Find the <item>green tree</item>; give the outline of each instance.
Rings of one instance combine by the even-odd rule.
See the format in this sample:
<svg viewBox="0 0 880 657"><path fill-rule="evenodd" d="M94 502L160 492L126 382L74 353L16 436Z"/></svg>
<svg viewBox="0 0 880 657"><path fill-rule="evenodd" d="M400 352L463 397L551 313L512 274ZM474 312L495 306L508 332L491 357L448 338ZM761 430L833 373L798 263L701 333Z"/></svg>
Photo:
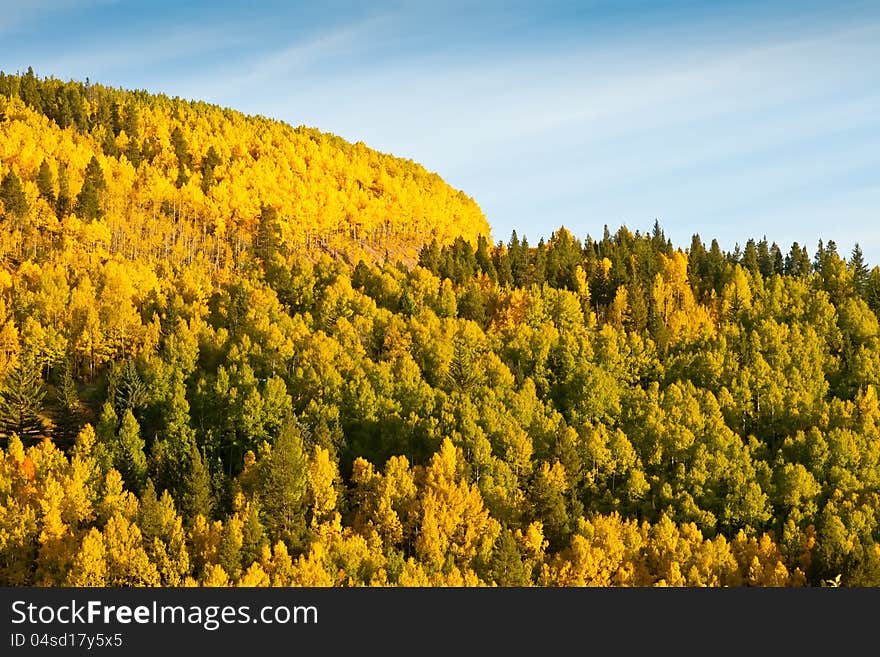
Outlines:
<svg viewBox="0 0 880 657"><path fill-rule="evenodd" d="M186 518L194 518L199 514L209 519L212 515L214 504L211 475L206 463L204 455L198 447L194 439L190 441L181 490L179 493L181 510Z"/></svg>
<svg viewBox="0 0 880 657"><path fill-rule="evenodd" d="M743 253L742 259L740 264L746 269L753 273L758 273L760 270L758 256L758 252L754 239L749 239L746 243L745 249Z"/></svg>
<svg viewBox="0 0 880 657"><path fill-rule="evenodd" d="M504 530L499 536L492 557L490 568L491 577L498 586L517 587L528 586L531 582L531 577L527 566L524 562L513 533L509 530Z"/></svg>
<svg viewBox="0 0 880 657"><path fill-rule="evenodd" d="M137 368L132 360L127 360L123 366L114 393L115 406L120 413L130 409L136 412L144 407L149 400L149 390L138 372Z"/></svg>
<svg viewBox="0 0 880 657"><path fill-rule="evenodd" d="M48 161L44 159L40 166L37 177L37 185L40 196L46 200L51 205L56 204L55 184L54 175Z"/></svg>
<svg viewBox="0 0 880 657"><path fill-rule="evenodd" d="M18 218L24 217L28 213L29 205L20 179L14 170L10 170L3 178L0 184L0 201L2 201L5 212L7 216Z"/></svg>
<svg viewBox="0 0 880 657"><path fill-rule="evenodd" d="M202 176L201 183L201 188L203 193L207 194L209 190L214 183L214 169L221 161L219 155L214 147L210 146L201 164L201 172Z"/></svg>
<svg viewBox="0 0 880 657"><path fill-rule="evenodd" d="M56 441L63 445L72 445L84 422L84 408L79 395L69 359L64 365L56 390L58 411L58 417L56 435Z"/></svg>
<svg viewBox="0 0 880 657"><path fill-rule="evenodd" d="M857 242L852 251L849 266L852 273L853 286L857 294L863 294L869 275L869 270L864 260L864 256L859 244Z"/></svg>
<svg viewBox="0 0 880 657"><path fill-rule="evenodd" d="M195 432L190 424L189 405L185 395L186 390L179 372L174 375L171 397L164 411L165 427L153 447L151 455L151 469L158 490L169 490L184 518L192 522L198 514L210 518L213 507L213 493L211 487L211 476L203 455L198 447Z"/></svg>
<svg viewBox="0 0 880 657"><path fill-rule="evenodd" d="M0 426L7 438L13 433L22 438L33 438L41 434L45 429L45 422L42 417L43 403L46 393L41 377L36 367L25 360L12 368L0 385Z"/></svg>
<svg viewBox="0 0 880 657"><path fill-rule="evenodd" d="M292 545L298 544L306 528L305 514L307 499L307 460L304 452L302 436L293 419L289 419L269 448L263 455L259 464L257 491L263 514L263 522L272 540L283 540Z"/></svg>
<svg viewBox="0 0 880 657"><path fill-rule="evenodd" d="M113 451L114 455L113 465L122 475L127 484L135 491L139 491L145 483L147 471L147 461L144 451L145 442L140 435L140 426L129 408L124 414L116 439L116 444Z"/></svg>
<svg viewBox="0 0 880 657"><path fill-rule="evenodd" d="M85 220L94 220L102 216L103 212L100 205L100 194L106 187L106 183L101 165L93 155L86 168L83 185L76 201L76 214Z"/></svg>

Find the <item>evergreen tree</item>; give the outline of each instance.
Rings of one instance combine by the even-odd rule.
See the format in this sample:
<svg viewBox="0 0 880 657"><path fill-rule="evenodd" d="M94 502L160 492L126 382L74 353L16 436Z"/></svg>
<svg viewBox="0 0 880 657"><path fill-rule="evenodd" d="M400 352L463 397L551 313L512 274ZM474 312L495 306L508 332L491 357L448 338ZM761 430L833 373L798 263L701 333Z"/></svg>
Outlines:
<svg viewBox="0 0 880 657"><path fill-rule="evenodd" d="M10 370L0 385L0 428L7 438L12 434L17 434L21 439L37 437L45 430L45 423L41 415L46 392L37 367L26 358Z"/></svg>
<svg viewBox="0 0 880 657"><path fill-rule="evenodd" d="M149 390L138 372L133 360L127 360L122 367L114 392L114 404L118 412L123 413L127 410L132 410L136 412L144 407L149 400Z"/></svg>
<svg viewBox="0 0 880 657"><path fill-rule="evenodd" d="M29 205L20 179L14 170L10 170L3 178L0 184L0 200L7 216L18 218L24 217L28 213Z"/></svg>
<svg viewBox="0 0 880 657"><path fill-rule="evenodd" d="M820 239L817 246L817 250L814 256L813 265L813 271L821 273L824 268L827 256L827 253L822 239Z"/></svg>
<svg viewBox="0 0 880 657"><path fill-rule="evenodd" d="M513 282L513 276L511 266L511 259L507 248L500 240L493 253L493 261L497 275L498 284L502 286L510 286Z"/></svg>
<svg viewBox="0 0 880 657"><path fill-rule="evenodd" d="M204 194L207 194L209 190L214 183L214 170L221 160L215 148L210 146L201 164L201 188Z"/></svg>
<svg viewBox="0 0 880 657"><path fill-rule="evenodd" d="M121 131L124 131L128 141L125 151L125 156L136 170L144 158L144 154L141 147L140 138L139 120L137 110L134 103L130 102L125 105L121 122Z"/></svg>
<svg viewBox="0 0 880 657"><path fill-rule="evenodd" d="M117 469L132 490L139 491L145 483L147 468L147 461L144 451L145 442L140 435L140 427L131 410L127 409L124 413L113 450L113 467Z"/></svg>
<svg viewBox="0 0 880 657"><path fill-rule="evenodd" d="M46 200L50 205L54 205L56 201L55 186L54 175L48 161L44 159L39 169L37 179L37 184L40 196Z"/></svg>
<svg viewBox="0 0 880 657"><path fill-rule="evenodd" d="M720 293L723 285L723 279L725 268L725 260L717 239L713 239L710 248L707 258L707 267L711 282L712 288L716 293Z"/></svg>
<svg viewBox="0 0 880 657"><path fill-rule="evenodd" d="M189 405L185 396L185 387L179 373L173 382L171 398L164 414L165 428L155 443L151 455L151 470L158 490L168 490L181 510L182 514L191 521L199 514L209 517L213 506L213 499L211 495L211 477L203 456L198 448L195 433L190 424Z"/></svg>
<svg viewBox="0 0 880 657"><path fill-rule="evenodd" d="M264 271L271 267L275 260L277 254L282 252L283 244L280 229L277 210L273 206L263 205L260 214L255 242L256 256L262 264Z"/></svg>
<svg viewBox="0 0 880 657"><path fill-rule="evenodd" d="M435 238L423 246L420 252L419 259L419 265L435 274L439 274L441 255L441 251Z"/></svg>
<svg viewBox="0 0 880 657"><path fill-rule="evenodd" d="M774 274L783 274L784 270L784 258L780 248L774 241L770 248L770 254L772 262L772 270Z"/></svg>
<svg viewBox="0 0 880 657"><path fill-rule="evenodd" d="M56 434L56 442L64 446L72 445L84 422L84 409L78 393L70 362L66 361L56 390L59 413Z"/></svg>
<svg viewBox="0 0 880 657"><path fill-rule="evenodd" d="M757 257L758 269L764 278L768 278L774 274L774 260L771 254L766 236L765 235L757 245Z"/></svg>
<svg viewBox="0 0 880 657"><path fill-rule="evenodd" d="M189 173L192 168L192 156L189 150L188 143L179 126L176 126L172 132L171 137L172 146L178 161L178 175L175 184L179 188L186 184L189 179Z"/></svg>
<svg viewBox="0 0 880 657"><path fill-rule="evenodd" d="M740 264L746 269L753 273L756 273L760 271L758 256L758 252L754 239L749 239L746 244Z"/></svg>
<svg viewBox="0 0 880 657"><path fill-rule="evenodd" d="M259 560L262 555L262 549L267 543L266 531L260 518L261 512L259 501L257 499L253 499L248 502L242 527L242 555L243 563L248 564Z"/></svg>
<svg viewBox="0 0 880 657"><path fill-rule="evenodd" d="M498 586L511 587L519 587L528 586L531 582L530 574L517 545L515 537L510 530L504 530L499 536L492 557L490 568L492 578Z"/></svg>
<svg viewBox="0 0 880 657"><path fill-rule="evenodd" d="M709 255L702 240L698 234L693 234L690 248L688 251L688 277L691 284L700 299L707 299L709 291L713 289L713 282L710 274L709 259Z"/></svg>
<svg viewBox="0 0 880 657"><path fill-rule="evenodd" d="M291 417L285 424L260 463L258 487L258 494L263 513L263 524L267 528L271 540L283 540L293 545L298 544L306 528L305 518L307 485L307 462L303 447L302 434Z"/></svg>
<svg viewBox="0 0 880 657"><path fill-rule="evenodd" d="M40 84L34 73L33 68L29 66L26 73L21 78L19 96L23 102L34 110L39 113L43 113L43 100L40 91Z"/></svg>
<svg viewBox="0 0 880 657"><path fill-rule="evenodd" d="M83 185L77 198L76 207L76 214L85 220L94 220L102 216L103 212L100 206L100 194L106 187L106 183L101 166L96 157L92 157L86 168Z"/></svg>
<svg viewBox="0 0 880 657"><path fill-rule="evenodd" d="M472 390L479 380L479 373L476 368L477 355L471 344L463 337L457 335L454 345L453 356L449 366L448 375L449 384L453 389L465 392Z"/></svg>
<svg viewBox="0 0 880 657"><path fill-rule="evenodd" d="M475 282L470 282L458 296L458 313L460 317L473 321L484 327L486 320L486 305L482 290Z"/></svg>
<svg viewBox="0 0 880 657"><path fill-rule="evenodd" d="M854 290L858 294L863 294L868 278L869 270L864 261L863 253L858 243L856 243L852 251L849 265L852 273Z"/></svg>
<svg viewBox="0 0 880 657"><path fill-rule="evenodd" d="M208 468L203 454L198 448L194 439L190 443L186 467L183 476L182 489L179 494L180 500L179 506L185 517L194 518L199 514L207 518L212 516L214 502L210 472Z"/></svg>
<svg viewBox="0 0 880 657"><path fill-rule="evenodd" d="M508 247L512 276L515 285L520 287L528 284L529 271L531 260L531 254L527 238L523 236L522 240L518 239L516 231L514 229Z"/></svg>
<svg viewBox="0 0 880 657"><path fill-rule="evenodd" d="M786 257L784 270L787 275L797 277L808 276L812 270L812 266L809 254L805 248L801 248L797 242L793 242L792 246L789 253Z"/></svg>
<svg viewBox="0 0 880 657"><path fill-rule="evenodd" d="M477 250L475 255L477 264L481 271L487 275L493 282L497 281L497 275L494 264L489 254L488 247L488 243L485 237L481 235L478 239L478 243Z"/></svg>

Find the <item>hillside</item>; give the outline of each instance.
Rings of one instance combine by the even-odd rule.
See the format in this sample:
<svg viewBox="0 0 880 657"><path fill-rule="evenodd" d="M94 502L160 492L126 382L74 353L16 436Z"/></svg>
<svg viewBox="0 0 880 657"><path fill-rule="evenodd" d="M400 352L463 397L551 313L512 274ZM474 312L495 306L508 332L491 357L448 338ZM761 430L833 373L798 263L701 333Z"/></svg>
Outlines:
<svg viewBox="0 0 880 657"><path fill-rule="evenodd" d="M460 235L474 243L478 235L488 235L488 225L477 203L416 163L380 153L311 128L293 128L281 122L202 103L91 84L37 78L31 71L23 75L0 75L0 177L12 171L20 180L26 203L16 214L19 227L2 246L4 254L21 259L17 245L40 252L52 239L82 243L95 253L178 263L202 259L212 269L234 268L258 242L261 211L269 206L276 214L278 231L286 252L297 257L311 257L319 250L357 260L387 258L412 262L422 245L434 238L444 245Z"/></svg>
<svg viewBox="0 0 880 657"><path fill-rule="evenodd" d="M533 246L522 233L492 245L477 206L417 166L316 133L199 104L29 77L0 79L23 97L1 95L0 147L0 586L137 586L226 585L267 586L680 586L880 586L880 268L868 266L858 246L845 257L832 240L786 250L763 237L728 252L695 234L687 249L674 246L657 223L651 232L605 229L601 239L579 238L562 227ZM415 216L439 222L441 230L401 220Z"/></svg>

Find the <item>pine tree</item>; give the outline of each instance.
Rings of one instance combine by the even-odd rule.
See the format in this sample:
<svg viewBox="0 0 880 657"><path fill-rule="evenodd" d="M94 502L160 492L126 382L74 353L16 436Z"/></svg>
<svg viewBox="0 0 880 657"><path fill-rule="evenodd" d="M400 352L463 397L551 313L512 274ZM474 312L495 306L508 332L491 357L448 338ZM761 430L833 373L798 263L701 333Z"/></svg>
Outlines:
<svg viewBox="0 0 880 657"><path fill-rule="evenodd" d="M149 399L149 390L139 374L133 360L127 360L122 367L114 393L114 403L118 413L130 409L136 412L145 406Z"/></svg>
<svg viewBox="0 0 880 657"><path fill-rule="evenodd" d="M493 552L490 568L491 575L497 586L520 587L530 585L530 575L519 550L513 533L509 530L505 530L500 534Z"/></svg>
<svg viewBox="0 0 880 657"><path fill-rule="evenodd" d="M758 269L764 278L768 278L774 274L774 261L771 255L768 242L766 236L757 244L757 255Z"/></svg>
<svg viewBox="0 0 880 657"><path fill-rule="evenodd" d="M94 155L92 157L86 169L83 185L77 198L76 207L76 211L77 215L84 219L90 220L94 220L102 216L102 210L100 206L100 192L106 188L106 183L101 166Z"/></svg>
<svg viewBox="0 0 880 657"><path fill-rule="evenodd" d="M809 275L812 269L812 266L809 254L806 249L799 246L798 242L793 242L792 246L788 255L786 256L784 270L787 275L798 277Z"/></svg>
<svg viewBox="0 0 880 657"><path fill-rule="evenodd" d="M140 426L129 408L124 414L116 439L114 450L113 466L122 474L125 481L132 490L139 491L145 483L147 468L147 461L144 451L145 442L140 435Z"/></svg>
<svg viewBox="0 0 880 657"><path fill-rule="evenodd" d="M59 414L57 425L56 438L62 439L56 441L63 445L69 445L73 443L83 424L83 406L78 393L69 360L64 365L59 383L56 389Z"/></svg>
<svg viewBox="0 0 880 657"><path fill-rule="evenodd" d="M784 271L784 259L780 248L774 241L770 248L770 254L773 266L773 273L781 275Z"/></svg>
<svg viewBox="0 0 880 657"><path fill-rule="evenodd" d="M248 564L259 560L264 546L267 544L266 531L260 518L261 512L258 500L254 499L247 503L242 529L243 540L242 549L242 553L243 563Z"/></svg>
<svg viewBox="0 0 880 657"><path fill-rule="evenodd" d="M176 125L171 135L172 146L175 152L178 162L178 175L175 183L178 188L182 187L188 182L190 175L190 171L192 168L192 158L187 141L184 136L179 126Z"/></svg>
<svg viewBox="0 0 880 657"><path fill-rule="evenodd" d="M305 516L307 497L307 460L304 453L302 436L293 419L289 419L273 442L270 451L262 457L260 464L260 474L258 486L259 498L263 513L263 524L268 530L271 541L283 540L292 544L298 543L306 527Z"/></svg>
<svg viewBox="0 0 880 657"><path fill-rule="evenodd" d="M28 213L29 205L20 179L14 170L10 170L3 178L0 184L0 200L7 216L18 218L24 217Z"/></svg>
<svg viewBox="0 0 880 657"><path fill-rule="evenodd" d="M429 242L426 242L421 248L419 256L419 265L435 274L439 274L441 255L441 251L436 239L436 237Z"/></svg>
<svg viewBox="0 0 880 657"><path fill-rule="evenodd" d="M48 162L44 158L39 169L37 179L37 184L40 196L46 200L50 205L54 205L56 201L54 176L51 168Z"/></svg>
<svg viewBox="0 0 880 657"><path fill-rule="evenodd" d="M39 113L43 113L43 100L40 91L40 83L34 73L33 68L29 66L26 73L21 78L20 89L19 94L22 101L27 105Z"/></svg>
<svg viewBox="0 0 880 657"><path fill-rule="evenodd" d="M180 496L180 508L185 518L193 519L198 515L211 518L214 504L210 472L206 464L204 456L197 446L194 439L190 441L187 467L184 474Z"/></svg>
<svg viewBox="0 0 880 657"><path fill-rule="evenodd" d="M265 271L271 268L277 254L281 252L283 245L280 229L277 210L273 206L263 205L260 214L255 242L256 255Z"/></svg>
<svg viewBox="0 0 880 657"><path fill-rule="evenodd" d="M114 446L116 439L116 434L119 423L118 416L111 401L107 401L102 406L101 411L95 431L100 443L106 446L111 455L114 453Z"/></svg>
<svg viewBox="0 0 880 657"><path fill-rule="evenodd" d="M453 356L448 369L448 378L449 384L452 388L466 393L474 388L479 379L479 373L476 367L476 355L474 350L467 340L461 337L455 337Z"/></svg>
<svg viewBox="0 0 880 657"><path fill-rule="evenodd" d="M0 428L7 438L14 433L23 439L36 437L44 431L45 423L41 415L46 392L37 367L26 360L17 364L0 384Z"/></svg>
<svg viewBox="0 0 880 657"><path fill-rule="evenodd" d="M493 282L497 281L497 274L488 250L488 243L485 237L481 235L478 239L478 244L476 254L476 258L477 264L481 271L487 275Z"/></svg>
<svg viewBox="0 0 880 657"><path fill-rule="evenodd" d="M190 425L189 404L185 397L186 389L179 372L173 383L172 397L165 413L165 429L156 441L151 454L151 471L157 490L169 490L184 518L192 521L198 513L209 517L213 506L211 487L211 477L203 456L198 448L195 432Z"/></svg>
<svg viewBox="0 0 880 657"><path fill-rule="evenodd" d="M201 164L201 172L202 176L201 183L201 188L204 194L207 194L209 190L214 183L214 170L221 160L215 148L210 146Z"/></svg>
<svg viewBox="0 0 880 657"><path fill-rule="evenodd" d="M510 286L513 282L513 276L511 266L511 260L506 246L500 240L494 251L493 260L497 275L498 284L502 286Z"/></svg>
<svg viewBox="0 0 880 657"><path fill-rule="evenodd" d="M856 243L853 249L849 265L852 272L854 290L858 294L863 294L869 275L869 270L864 260L863 253L858 243Z"/></svg>
<svg viewBox="0 0 880 657"><path fill-rule="evenodd" d="M743 267L753 273L758 273L760 269L758 258L758 251L755 243L753 239L749 239L746 244L741 263Z"/></svg>

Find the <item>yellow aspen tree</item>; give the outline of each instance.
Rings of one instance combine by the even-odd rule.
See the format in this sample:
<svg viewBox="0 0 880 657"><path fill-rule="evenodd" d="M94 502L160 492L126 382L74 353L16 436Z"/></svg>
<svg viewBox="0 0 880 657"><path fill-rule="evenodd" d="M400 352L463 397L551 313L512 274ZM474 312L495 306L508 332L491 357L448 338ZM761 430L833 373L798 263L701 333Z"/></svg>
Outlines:
<svg viewBox="0 0 880 657"><path fill-rule="evenodd" d="M336 510L338 495L336 488L336 482L338 478L338 472L336 464L330 457L328 450L320 446L315 446L312 454L308 460L308 488L311 499L311 526L314 527L327 522L339 528L341 520Z"/></svg>
<svg viewBox="0 0 880 657"><path fill-rule="evenodd" d="M64 582L64 586L83 587L102 587L107 585L107 572L106 553L102 533L95 528L91 528L83 537Z"/></svg>
<svg viewBox="0 0 880 657"><path fill-rule="evenodd" d="M206 572L200 583L203 587L226 587L230 586L230 581L227 574L219 564L213 564L207 568Z"/></svg>
<svg viewBox="0 0 880 657"><path fill-rule="evenodd" d="M70 528L62 519L62 509L64 497L64 490L60 482L50 475L42 483L39 502L42 514L42 529L39 536L39 553L37 559L37 568L36 581L40 586L57 585L62 582L75 553L76 542Z"/></svg>
<svg viewBox="0 0 880 657"><path fill-rule="evenodd" d="M243 587L269 587L271 584L271 579L259 563L252 563L247 569L238 581L236 585Z"/></svg>
<svg viewBox="0 0 880 657"><path fill-rule="evenodd" d="M421 497L421 523L415 545L417 555L431 570L438 571L451 564L468 565L477 555L489 552L500 530L500 524L488 514L476 485L468 485L460 475L459 466L462 456L449 439L445 439L440 449L433 457L425 473Z"/></svg>
<svg viewBox="0 0 880 657"><path fill-rule="evenodd" d="M107 566L107 585L112 586L159 586L161 582L159 572L144 549L142 535L138 527L131 522L121 513L117 512L107 521L103 532Z"/></svg>

